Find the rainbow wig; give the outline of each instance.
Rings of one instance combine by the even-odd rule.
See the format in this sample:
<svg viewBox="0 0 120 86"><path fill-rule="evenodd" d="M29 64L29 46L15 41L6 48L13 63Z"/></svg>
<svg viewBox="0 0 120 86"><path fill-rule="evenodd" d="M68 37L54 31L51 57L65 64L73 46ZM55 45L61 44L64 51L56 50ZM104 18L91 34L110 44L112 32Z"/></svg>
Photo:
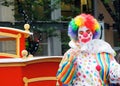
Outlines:
<svg viewBox="0 0 120 86"><path fill-rule="evenodd" d="M98 22L92 15L88 14L82 14L75 17L75 18L70 21L68 28L68 37L69 35L71 39L76 41L77 40L78 32L78 28L81 28L85 26L91 31L92 31L93 35L93 39L98 38L99 38L100 34L100 26Z"/></svg>

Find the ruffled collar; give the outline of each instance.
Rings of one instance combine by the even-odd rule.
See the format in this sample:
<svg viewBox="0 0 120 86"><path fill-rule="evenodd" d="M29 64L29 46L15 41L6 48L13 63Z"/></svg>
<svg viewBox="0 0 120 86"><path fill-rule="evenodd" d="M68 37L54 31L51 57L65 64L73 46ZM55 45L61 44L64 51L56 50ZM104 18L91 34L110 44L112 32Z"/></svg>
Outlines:
<svg viewBox="0 0 120 86"><path fill-rule="evenodd" d="M72 48L79 48L82 52L93 53L99 53L104 52L112 54L114 57L116 54L114 50L113 50L109 43L108 43L103 40L98 39L95 39L91 40L91 41L87 43L82 46L81 46L77 44L73 41L71 41L69 42L69 46Z"/></svg>

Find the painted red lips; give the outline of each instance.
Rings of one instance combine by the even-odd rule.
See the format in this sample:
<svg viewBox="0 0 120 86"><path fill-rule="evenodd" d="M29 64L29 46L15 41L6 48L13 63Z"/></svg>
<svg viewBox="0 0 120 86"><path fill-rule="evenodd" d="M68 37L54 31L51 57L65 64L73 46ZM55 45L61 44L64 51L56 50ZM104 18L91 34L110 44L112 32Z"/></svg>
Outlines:
<svg viewBox="0 0 120 86"><path fill-rule="evenodd" d="M81 39L81 41L85 43L91 40L90 39L90 38L85 39L87 38Z"/></svg>

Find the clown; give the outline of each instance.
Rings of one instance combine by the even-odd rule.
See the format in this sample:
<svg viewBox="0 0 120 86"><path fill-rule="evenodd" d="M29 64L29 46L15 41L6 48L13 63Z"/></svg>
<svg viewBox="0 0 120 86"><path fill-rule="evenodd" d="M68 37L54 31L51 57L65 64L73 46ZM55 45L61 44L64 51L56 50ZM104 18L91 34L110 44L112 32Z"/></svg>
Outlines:
<svg viewBox="0 0 120 86"><path fill-rule="evenodd" d="M120 65L114 60L115 52L108 43L102 40L98 39L100 36L100 26L98 22L94 17L89 14L82 14L75 17L75 18L70 21L68 29L68 34L71 40L69 44L70 48L71 47L64 55L59 67L57 74L57 79L66 84L73 86L106 86L106 85L119 83L120 85Z"/></svg>

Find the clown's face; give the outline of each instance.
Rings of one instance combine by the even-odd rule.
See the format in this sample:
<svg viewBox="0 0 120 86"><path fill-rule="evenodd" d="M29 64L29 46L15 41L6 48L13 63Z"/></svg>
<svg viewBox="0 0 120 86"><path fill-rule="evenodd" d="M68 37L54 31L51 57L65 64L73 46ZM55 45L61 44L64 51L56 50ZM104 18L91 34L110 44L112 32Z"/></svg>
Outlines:
<svg viewBox="0 0 120 86"><path fill-rule="evenodd" d="M85 27L81 27L83 28L79 28L78 31L78 42L82 45L90 41L91 40L92 40L93 35L91 31L87 28Z"/></svg>

